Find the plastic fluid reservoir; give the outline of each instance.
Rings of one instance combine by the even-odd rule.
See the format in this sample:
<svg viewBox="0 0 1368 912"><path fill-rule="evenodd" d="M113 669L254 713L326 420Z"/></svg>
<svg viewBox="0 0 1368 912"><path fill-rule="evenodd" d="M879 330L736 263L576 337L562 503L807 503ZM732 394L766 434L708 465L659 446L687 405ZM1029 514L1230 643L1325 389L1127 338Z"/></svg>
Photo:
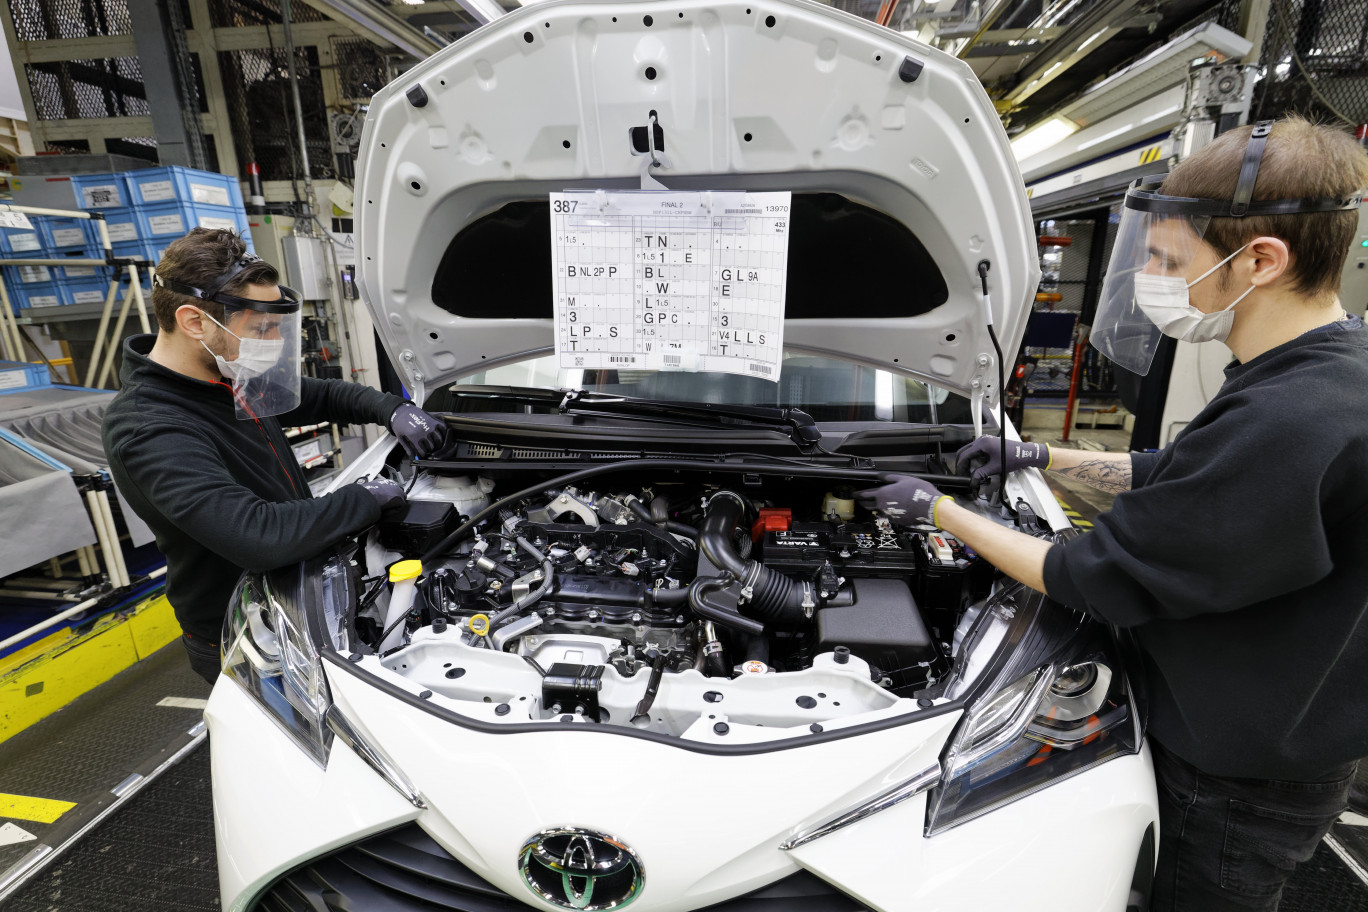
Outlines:
<svg viewBox="0 0 1368 912"><path fill-rule="evenodd" d="M414 597L416 580L423 572L422 562L415 560L405 560L396 563L390 567L389 574L392 590L383 630L391 630L381 643L378 652L382 654L401 644L404 636L404 626L401 619L409 613Z"/></svg>
<svg viewBox="0 0 1368 912"><path fill-rule="evenodd" d="M450 476L432 475L420 480L409 494L407 500L436 500L453 503L456 507L458 513L471 516L489 505L488 494L494 489L494 481L486 477L479 477L473 481L469 476Z"/></svg>
<svg viewBox="0 0 1368 912"><path fill-rule="evenodd" d="M854 520L855 510L855 502L848 492L827 492L823 498L822 507L823 518L835 513L841 520L848 522Z"/></svg>

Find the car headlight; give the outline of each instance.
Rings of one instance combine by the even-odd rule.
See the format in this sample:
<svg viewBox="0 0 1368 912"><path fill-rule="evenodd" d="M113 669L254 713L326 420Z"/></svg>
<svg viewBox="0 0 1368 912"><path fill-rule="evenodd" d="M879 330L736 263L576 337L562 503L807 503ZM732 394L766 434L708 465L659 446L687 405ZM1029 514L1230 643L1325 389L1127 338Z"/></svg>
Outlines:
<svg viewBox="0 0 1368 912"><path fill-rule="evenodd" d="M1058 659L1024 673L1008 670L987 692L968 707L943 758L943 777L928 800L927 835L932 835L1003 806L1106 761L1139 751L1140 738L1134 709L1115 649L1099 626Z"/></svg>
<svg viewBox="0 0 1368 912"><path fill-rule="evenodd" d="M223 631L224 655L223 673L237 682L289 736L321 766L325 767L333 735L324 718L331 701L319 653L311 638L303 610L302 589L303 573L285 571L270 575L244 574L233 595Z"/></svg>

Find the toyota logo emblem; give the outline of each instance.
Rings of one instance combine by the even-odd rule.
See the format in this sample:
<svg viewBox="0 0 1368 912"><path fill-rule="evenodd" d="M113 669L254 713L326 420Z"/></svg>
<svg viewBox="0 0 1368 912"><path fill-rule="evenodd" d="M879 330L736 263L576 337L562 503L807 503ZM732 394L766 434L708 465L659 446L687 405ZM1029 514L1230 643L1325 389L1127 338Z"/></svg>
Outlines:
<svg viewBox="0 0 1368 912"><path fill-rule="evenodd" d="M519 864L522 880L537 896L557 907L590 912L619 909L628 905L639 896L644 885L644 869L639 858L633 850L618 839L603 833L571 827L543 830L528 840L520 851Z"/></svg>

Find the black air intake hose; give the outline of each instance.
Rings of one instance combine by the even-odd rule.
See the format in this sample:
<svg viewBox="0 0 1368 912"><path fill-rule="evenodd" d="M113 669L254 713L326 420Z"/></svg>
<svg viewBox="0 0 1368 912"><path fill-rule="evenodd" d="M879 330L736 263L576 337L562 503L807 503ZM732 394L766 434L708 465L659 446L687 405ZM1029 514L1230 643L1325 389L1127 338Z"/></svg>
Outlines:
<svg viewBox="0 0 1368 912"><path fill-rule="evenodd" d="M626 505L639 519L656 525L666 531L692 539L697 537L698 531L683 523L670 520L667 515L656 516L654 511L657 504L663 504L662 498L657 497L652 503L652 509L648 510L637 498L628 499Z"/></svg>
<svg viewBox="0 0 1368 912"><path fill-rule="evenodd" d="M700 549L713 565L730 573L738 579L744 579L749 570L750 562L743 560L737 553L732 544L732 539L745 508L741 500L729 492L720 492L710 500L704 520L700 528L698 541Z"/></svg>
<svg viewBox="0 0 1368 912"><path fill-rule="evenodd" d="M736 608L740 585L733 581L715 577L696 579L687 589L690 605L695 614L702 618L754 636L762 635L765 627L759 621L741 615Z"/></svg>
<svg viewBox="0 0 1368 912"><path fill-rule="evenodd" d="M768 569L758 562L745 560L737 554L732 544L733 536L745 509L738 495L720 491L710 502L699 535L699 546L704 555L716 566L728 572L742 582L743 592L749 591L740 609L745 613L773 623L796 625L808 619L815 608L815 594L811 585L799 583L781 573Z"/></svg>

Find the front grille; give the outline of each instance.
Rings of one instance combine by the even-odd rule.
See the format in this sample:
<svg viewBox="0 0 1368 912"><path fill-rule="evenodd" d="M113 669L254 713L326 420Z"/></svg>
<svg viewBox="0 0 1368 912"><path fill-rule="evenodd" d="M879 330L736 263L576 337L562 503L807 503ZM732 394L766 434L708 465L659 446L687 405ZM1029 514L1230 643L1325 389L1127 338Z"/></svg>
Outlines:
<svg viewBox="0 0 1368 912"><path fill-rule="evenodd" d="M459 912L498 912L528 909L528 905L501 892L451 856L414 823L317 858L282 878L256 900L251 912L348 912L383 909L387 912L431 912L450 909ZM749 894L708 907L706 912L865 912L865 907L808 872L800 872Z"/></svg>

